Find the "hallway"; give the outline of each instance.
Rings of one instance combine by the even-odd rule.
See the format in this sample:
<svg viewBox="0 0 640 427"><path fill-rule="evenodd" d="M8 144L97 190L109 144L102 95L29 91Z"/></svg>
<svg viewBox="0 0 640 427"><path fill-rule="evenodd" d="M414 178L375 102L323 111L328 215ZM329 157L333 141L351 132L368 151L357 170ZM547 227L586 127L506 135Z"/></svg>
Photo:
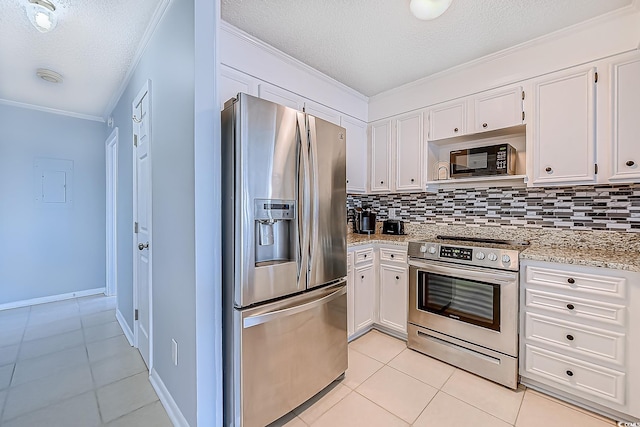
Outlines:
<svg viewBox="0 0 640 427"><path fill-rule="evenodd" d="M137 349L130 346L115 318L115 298L98 295L21 308L0 312L0 425L4 427L31 426L64 427L71 426L148 426L159 427L172 425L148 379L148 371Z"/></svg>

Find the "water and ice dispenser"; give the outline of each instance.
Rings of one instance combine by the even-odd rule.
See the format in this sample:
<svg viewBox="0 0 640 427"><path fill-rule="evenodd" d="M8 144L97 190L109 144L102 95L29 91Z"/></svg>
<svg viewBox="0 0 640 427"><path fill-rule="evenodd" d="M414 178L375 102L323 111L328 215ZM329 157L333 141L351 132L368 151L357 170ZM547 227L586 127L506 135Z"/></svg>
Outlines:
<svg viewBox="0 0 640 427"><path fill-rule="evenodd" d="M295 254L296 232L296 223L295 200L255 199L254 204L255 232L255 263L256 267L296 261Z"/></svg>

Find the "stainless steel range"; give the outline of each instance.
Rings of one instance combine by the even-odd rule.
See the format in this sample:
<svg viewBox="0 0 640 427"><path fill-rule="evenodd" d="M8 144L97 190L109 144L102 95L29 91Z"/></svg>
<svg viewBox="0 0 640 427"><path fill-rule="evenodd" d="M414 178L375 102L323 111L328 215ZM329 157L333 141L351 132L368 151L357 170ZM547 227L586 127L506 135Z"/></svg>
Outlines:
<svg viewBox="0 0 640 427"><path fill-rule="evenodd" d="M518 287L519 251L529 242L519 242L446 236L439 236L435 241L410 242L408 248L410 277L409 286L408 347L469 371L511 388L516 388L518 380Z"/></svg>

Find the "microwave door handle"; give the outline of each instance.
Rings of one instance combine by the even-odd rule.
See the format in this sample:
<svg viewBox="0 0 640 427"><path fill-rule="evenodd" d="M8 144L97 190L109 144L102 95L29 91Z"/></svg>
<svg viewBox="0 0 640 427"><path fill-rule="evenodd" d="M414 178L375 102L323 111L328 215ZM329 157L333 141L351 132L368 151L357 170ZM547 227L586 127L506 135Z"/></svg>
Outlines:
<svg viewBox="0 0 640 427"><path fill-rule="evenodd" d="M298 275L298 290L306 289L307 285L307 274L309 259L309 234L308 230L309 206L308 199L310 191L309 189L310 173L307 130L304 113L297 112L297 126L299 141L298 187L297 217L299 254Z"/></svg>

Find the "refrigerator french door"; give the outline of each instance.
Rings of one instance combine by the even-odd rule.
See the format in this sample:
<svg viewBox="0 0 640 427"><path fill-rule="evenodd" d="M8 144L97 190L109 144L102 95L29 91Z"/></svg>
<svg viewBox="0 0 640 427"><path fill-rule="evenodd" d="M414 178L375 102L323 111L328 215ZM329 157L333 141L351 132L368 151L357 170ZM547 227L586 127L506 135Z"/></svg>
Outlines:
<svg viewBox="0 0 640 427"><path fill-rule="evenodd" d="M237 98L228 101L222 113L223 241L223 318L225 366L225 425L249 427L264 426L290 411L324 388L347 369L346 290L346 189L345 130L336 125L295 110L241 93Z"/></svg>

